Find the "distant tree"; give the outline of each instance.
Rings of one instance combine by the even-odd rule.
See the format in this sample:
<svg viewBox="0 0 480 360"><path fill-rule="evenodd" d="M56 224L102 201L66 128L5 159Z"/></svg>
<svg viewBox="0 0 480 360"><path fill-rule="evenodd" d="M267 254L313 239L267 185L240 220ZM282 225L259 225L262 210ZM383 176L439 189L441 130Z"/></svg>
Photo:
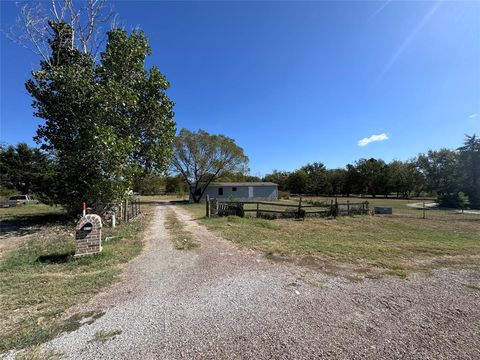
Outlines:
<svg viewBox="0 0 480 360"><path fill-rule="evenodd" d="M332 169L327 171L327 183L326 194L331 195L329 196L336 195L345 195L345 186L347 178L347 170L343 169Z"/></svg>
<svg viewBox="0 0 480 360"><path fill-rule="evenodd" d="M467 135L463 145L458 148L459 154L459 166L458 164L459 171L462 175L461 182L461 189L469 199L469 203L472 208L480 208L480 138L474 134L470 136Z"/></svg>
<svg viewBox="0 0 480 360"><path fill-rule="evenodd" d="M184 194L188 192L188 188L182 175L178 175L174 176L167 176L165 180L166 182L166 192L169 194Z"/></svg>
<svg viewBox="0 0 480 360"><path fill-rule="evenodd" d="M429 150L427 154L419 154L417 161L418 168L424 176L426 190L439 195L453 193L458 189L459 182L458 169L458 154L454 151L445 148L437 151Z"/></svg>
<svg viewBox="0 0 480 360"><path fill-rule="evenodd" d="M401 194L402 197L409 197L411 192L415 192L417 193L421 191L423 187L423 179L422 174L418 171L416 161L409 161L405 162L394 160L388 164L388 172L389 182L388 186L391 191L396 193L398 198Z"/></svg>
<svg viewBox="0 0 480 360"><path fill-rule="evenodd" d="M319 195L327 192L328 185L327 180L327 171L323 163L315 162L314 163L305 165L301 168L307 176L307 180L305 192L309 194Z"/></svg>
<svg viewBox="0 0 480 360"><path fill-rule="evenodd" d="M31 147L24 143L20 143L15 146L0 146L0 180L2 188L7 189L24 194L35 194L45 200L45 193L52 184L52 178L55 174L55 165L52 159L44 152L37 148Z"/></svg>
<svg viewBox="0 0 480 360"><path fill-rule="evenodd" d="M306 172L301 169L294 172L290 173L287 179L287 190L295 194L305 194L307 190L308 176Z"/></svg>
<svg viewBox="0 0 480 360"><path fill-rule="evenodd" d="M214 180L228 173L235 173L244 170L248 162L248 158L244 153L243 149L236 144L234 140L223 135L212 135L202 130L195 132L186 129L182 129L174 142L173 150L172 163L173 169L183 176L189 187L191 196L195 202L199 202L208 185Z"/></svg>
<svg viewBox="0 0 480 360"><path fill-rule="evenodd" d="M370 159L362 159L356 162L356 168L358 172L359 176L359 184L363 194L365 193L375 197L380 194L388 195L388 167L383 160L379 160L372 158Z"/></svg>
<svg viewBox="0 0 480 360"><path fill-rule="evenodd" d="M138 173L135 177L133 183L133 191L142 195L152 195L161 194L165 192L166 184L166 180L164 176L155 174L148 173L146 174L142 173Z"/></svg>
<svg viewBox="0 0 480 360"><path fill-rule="evenodd" d="M287 181L289 174L289 173L285 171L273 170L271 174L267 174L263 179L263 181L267 182L271 182L277 184L280 191L287 191Z"/></svg>
<svg viewBox="0 0 480 360"><path fill-rule="evenodd" d="M349 196L353 193L361 193L363 190L363 184L362 186L360 175L355 165L351 164L347 164L344 184L343 191L343 195Z"/></svg>

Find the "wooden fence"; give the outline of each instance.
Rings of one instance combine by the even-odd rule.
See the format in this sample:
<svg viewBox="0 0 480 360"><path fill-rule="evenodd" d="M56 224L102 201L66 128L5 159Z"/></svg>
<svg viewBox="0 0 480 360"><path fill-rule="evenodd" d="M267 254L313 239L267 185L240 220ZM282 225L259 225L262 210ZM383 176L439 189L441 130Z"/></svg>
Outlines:
<svg viewBox="0 0 480 360"><path fill-rule="evenodd" d="M221 201L207 197L206 206L206 216L224 216L235 215L243 217L245 213L255 213L256 218L304 218L308 216L331 217L346 215L360 215L369 213L369 201L355 202L348 201L340 203L336 200L329 203L323 202L314 202L310 201L304 202L299 198L298 204L292 204L277 202L256 201L250 202L229 202Z"/></svg>
<svg viewBox="0 0 480 360"><path fill-rule="evenodd" d="M94 204L88 208L88 213L93 213L97 214L101 216L102 220L105 225L112 225L115 218L115 223L128 222L132 220L138 216L141 212L141 208L139 199L133 198L129 198L131 199L126 199L118 204L114 203L100 203Z"/></svg>

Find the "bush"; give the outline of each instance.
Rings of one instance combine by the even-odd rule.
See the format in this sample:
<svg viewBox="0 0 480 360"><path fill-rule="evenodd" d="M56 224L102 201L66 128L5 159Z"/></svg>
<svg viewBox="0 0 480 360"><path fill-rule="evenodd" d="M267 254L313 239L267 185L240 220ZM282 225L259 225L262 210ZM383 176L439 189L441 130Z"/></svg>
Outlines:
<svg viewBox="0 0 480 360"><path fill-rule="evenodd" d="M469 198L462 192L457 192L459 193L455 193L443 194L438 196L438 201L440 205L440 206L450 208L462 208L462 209L468 206L469 204Z"/></svg>
<svg viewBox="0 0 480 360"><path fill-rule="evenodd" d="M292 218L301 219L305 218L306 214L306 211L303 209L297 210L299 209L286 209L281 215L282 218Z"/></svg>
<svg viewBox="0 0 480 360"><path fill-rule="evenodd" d="M259 212L258 214L258 218L260 218L268 220L274 220L278 218L276 214L272 213L267 213Z"/></svg>
<svg viewBox="0 0 480 360"><path fill-rule="evenodd" d="M337 205L336 207L335 203L334 205L330 205L329 209L326 214L327 217L332 217L336 218L339 214L339 210Z"/></svg>

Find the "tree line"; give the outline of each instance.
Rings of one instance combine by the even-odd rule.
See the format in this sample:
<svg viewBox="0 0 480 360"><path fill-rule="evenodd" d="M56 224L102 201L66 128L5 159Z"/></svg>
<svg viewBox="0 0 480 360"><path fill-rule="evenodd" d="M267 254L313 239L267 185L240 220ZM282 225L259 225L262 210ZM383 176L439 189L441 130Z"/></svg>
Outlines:
<svg viewBox="0 0 480 360"><path fill-rule="evenodd" d="M475 134L466 137L462 146L455 150L448 149L432 150L406 161L395 160L388 163L381 159L361 159L352 164L348 164L345 168L327 169L322 162L316 162L304 166L292 172L274 170L262 180L277 183L280 190L297 194L330 195L348 196L352 194L360 194L369 195L373 197L394 195L398 197L408 198L412 196L429 195L436 196L442 206L459 207L469 205L473 208L480 208L480 139Z"/></svg>
<svg viewBox="0 0 480 360"><path fill-rule="evenodd" d="M394 160L388 163L380 159L361 159L343 168L327 169L323 163L317 162L303 166L299 169L291 172L274 170L262 178L248 175L248 159L234 140L222 135L212 135L201 130L194 132L183 128L174 140L170 168L170 176L163 173L145 173L139 172L132 178L131 189L141 194L176 193L190 193L194 201L198 201L211 181L269 181L279 185L279 190L296 194L324 195L335 196L368 195L373 197L384 196L395 196L399 198L406 198L422 196L435 196L442 206L480 208L480 139L475 135L467 136L462 146L455 150L448 149L432 150L406 161ZM58 163L59 159L38 148L32 148L24 143L16 146L0 146L0 176L3 194L13 191L37 194L44 202L59 203L48 196L60 176Z"/></svg>

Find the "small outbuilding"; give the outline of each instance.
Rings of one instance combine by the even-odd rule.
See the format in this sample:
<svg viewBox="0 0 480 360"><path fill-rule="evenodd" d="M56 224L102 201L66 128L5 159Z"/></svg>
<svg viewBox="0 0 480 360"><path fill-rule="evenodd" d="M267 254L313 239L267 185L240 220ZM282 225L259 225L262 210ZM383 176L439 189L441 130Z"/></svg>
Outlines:
<svg viewBox="0 0 480 360"><path fill-rule="evenodd" d="M217 182L219 183L210 183L199 201L204 201L208 195L211 198L226 200L231 199L235 201L251 201L278 200L278 185L270 182L227 182L223 183ZM190 194L190 202L194 201L191 192Z"/></svg>

